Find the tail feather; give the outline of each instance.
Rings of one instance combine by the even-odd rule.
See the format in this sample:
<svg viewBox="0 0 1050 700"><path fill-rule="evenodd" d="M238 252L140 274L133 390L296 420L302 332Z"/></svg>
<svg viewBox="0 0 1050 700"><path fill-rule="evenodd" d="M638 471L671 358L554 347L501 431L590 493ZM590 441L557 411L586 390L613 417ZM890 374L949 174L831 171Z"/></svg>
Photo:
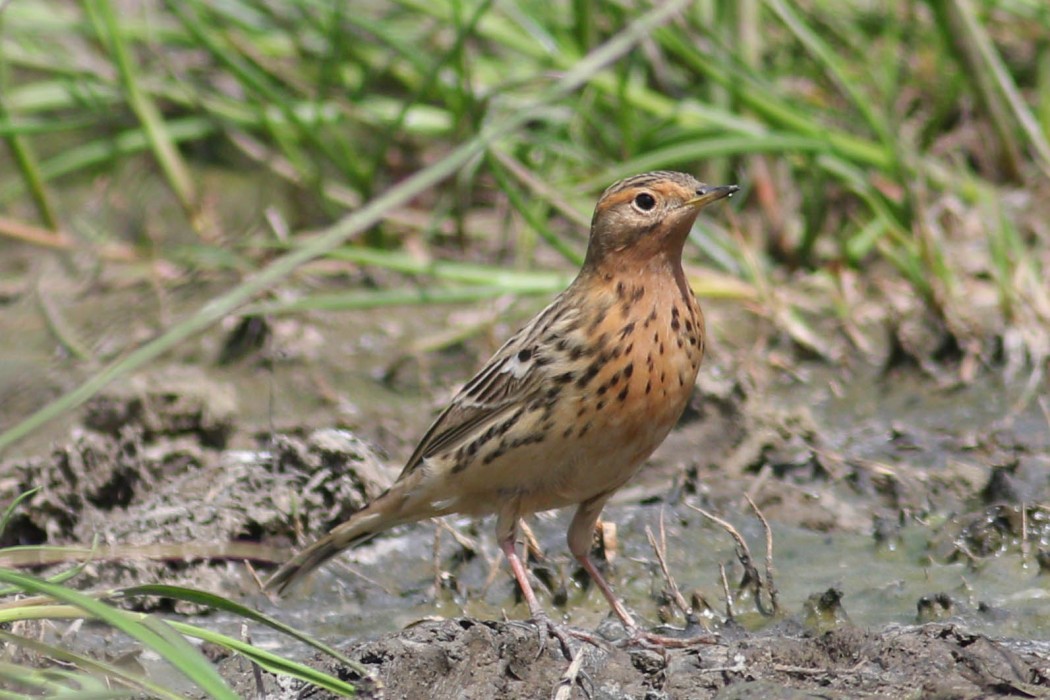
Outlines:
<svg viewBox="0 0 1050 700"><path fill-rule="evenodd" d="M387 494L365 508L351 516L349 520L339 525L327 534L311 544L282 566L265 584L265 589L283 595L295 584L325 562L346 549L360 544L383 531L404 521L400 518L391 516L390 501Z"/></svg>

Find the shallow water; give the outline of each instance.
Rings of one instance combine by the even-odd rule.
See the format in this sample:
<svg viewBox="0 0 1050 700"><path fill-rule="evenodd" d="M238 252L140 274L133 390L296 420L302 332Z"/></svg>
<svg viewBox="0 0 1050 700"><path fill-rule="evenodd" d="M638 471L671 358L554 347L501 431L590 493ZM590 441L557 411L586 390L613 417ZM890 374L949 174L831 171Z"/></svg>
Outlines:
<svg viewBox="0 0 1050 700"><path fill-rule="evenodd" d="M775 568L782 610L787 617L803 620L806 599L833 587L842 590L845 613L853 624L873 628L949 619L991 636L1050 639L1050 578L1040 572L1033 553L1050 545L1047 528L1033 523L1024 555L1016 538L993 556L973 562L945 560L945 540L950 544L963 527L953 520L978 521L986 506L974 498L956 498L949 488L944 498L958 510L913 515L886 540L877 541L870 526L853 531L818 532L787 522L773 520ZM1050 467L1050 441L1040 406L1034 401L1007 423L1002 418L1022 390L997 389L992 380L962 390L940 391L908 375L886 382L858 382L842 393L810 388L829 386L825 381L776 391L771 404L803 395L822 428L825 448L846 454L848 460L868 460L903 471L922 464L920 491L942 490L936 479L975 472L987 480L990 455L977 444L1009 426L1010 438L1039 463L1021 478L1038 479L1041 464ZM451 522L477 536L483 555L455 569L460 595L442 590L435 604L433 525L410 526L346 556L317 575L274 612L293 624L305 624L331 640L358 638L390 632L430 615L527 618L527 610L516 602L505 562L490 587L483 587L498 553L490 519L476 524L462 518ZM727 564L731 584L740 577L731 538L681 502L673 506L638 505L636 492L627 492L605 510L604 518L617 523L619 551L611 579L630 607L652 624L659 614L652 593L664 587L644 530L657 528L662 512L666 523L670 571L685 594L698 589L719 614L725 611L718 564ZM573 571L562 539L571 513L541 514L533 527L561 576L568 579L568 604L558 611L569 623L591 629L607 615L606 603L592 586L586 590L569 577ZM703 501L703 507L734 523L749 543L761 570L765 537L757 519L735 499L720 510ZM815 481L799 486L817 501L833 491L839 508L871 511L871 495L859 494L843 482ZM740 621L756 630L771 623L744 604ZM445 533L439 560L446 569L457 547ZM934 604L919 614L920 599L935 600L940 593L951 598L950 610ZM666 481L645 491L651 498L678 492ZM660 453L660 463L674 462L677 456ZM702 503L692 494L684 501Z"/></svg>

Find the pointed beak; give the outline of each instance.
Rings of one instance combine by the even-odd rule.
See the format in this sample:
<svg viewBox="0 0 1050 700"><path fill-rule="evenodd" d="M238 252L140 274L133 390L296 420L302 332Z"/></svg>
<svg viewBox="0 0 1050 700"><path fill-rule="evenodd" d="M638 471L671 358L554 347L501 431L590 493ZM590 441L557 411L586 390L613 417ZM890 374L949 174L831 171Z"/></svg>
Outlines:
<svg viewBox="0 0 1050 700"><path fill-rule="evenodd" d="M694 208L698 210L716 201L730 196L741 189L736 185L718 186L705 186L697 190L696 196L685 201L684 205Z"/></svg>

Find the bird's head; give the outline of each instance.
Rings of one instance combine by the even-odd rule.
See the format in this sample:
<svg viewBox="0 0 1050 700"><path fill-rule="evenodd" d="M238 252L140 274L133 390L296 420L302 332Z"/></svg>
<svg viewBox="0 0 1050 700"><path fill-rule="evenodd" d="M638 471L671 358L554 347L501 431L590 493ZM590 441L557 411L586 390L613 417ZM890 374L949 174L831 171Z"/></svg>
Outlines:
<svg viewBox="0 0 1050 700"><path fill-rule="evenodd" d="M597 203L592 220L586 263L592 267L611 261L646 260L662 254L676 261L680 259L684 242L700 210L708 204L732 195L740 189L736 185L710 186L687 174L668 171L656 171L635 176L616 182L605 191Z"/></svg>

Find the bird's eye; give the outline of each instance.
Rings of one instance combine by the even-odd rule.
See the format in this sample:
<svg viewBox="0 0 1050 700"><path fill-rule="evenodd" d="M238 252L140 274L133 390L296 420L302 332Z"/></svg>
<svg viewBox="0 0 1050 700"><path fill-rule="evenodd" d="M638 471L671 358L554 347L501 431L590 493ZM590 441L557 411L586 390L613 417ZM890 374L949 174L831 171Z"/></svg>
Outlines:
<svg viewBox="0 0 1050 700"><path fill-rule="evenodd" d="M643 211L650 211L656 206L656 200L652 195L646 192L644 192L637 195L634 200L636 206Z"/></svg>

